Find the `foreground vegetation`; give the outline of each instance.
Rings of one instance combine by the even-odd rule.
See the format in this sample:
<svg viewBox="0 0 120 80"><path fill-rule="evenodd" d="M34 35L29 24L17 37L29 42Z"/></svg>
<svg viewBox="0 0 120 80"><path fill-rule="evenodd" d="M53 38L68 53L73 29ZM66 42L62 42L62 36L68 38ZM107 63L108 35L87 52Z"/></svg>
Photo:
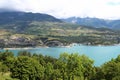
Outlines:
<svg viewBox="0 0 120 80"><path fill-rule="evenodd" d="M94 61L88 58L87 56L83 55L79 55L76 53L73 54L63 53L58 57L60 58L54 58L50 56L44 56L40 54L32 54L28 52L24 51L19 52L18 55L19 56L14 56L12 52L6 51L4 52L0 52L0 80L120 80L120 55L115 59L110 60L112 61L107 62L101 66L99 67L95 67L94 65Z"/></svg>

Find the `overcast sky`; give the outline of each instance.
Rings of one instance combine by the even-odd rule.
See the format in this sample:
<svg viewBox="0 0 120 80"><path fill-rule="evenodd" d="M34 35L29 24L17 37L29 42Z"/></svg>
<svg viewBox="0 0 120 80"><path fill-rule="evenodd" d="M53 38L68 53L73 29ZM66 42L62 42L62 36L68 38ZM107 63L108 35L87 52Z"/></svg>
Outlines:
<svg viewBox="0 0 120 80"><path fill-rule="evenodd" d="M74 16L79 17L94 17L108 19L120 19L120 0L0 0L0 9L4 9L17 10L29 12L40 13L46 13L54 16L60 18L65 18Z"/></svg>

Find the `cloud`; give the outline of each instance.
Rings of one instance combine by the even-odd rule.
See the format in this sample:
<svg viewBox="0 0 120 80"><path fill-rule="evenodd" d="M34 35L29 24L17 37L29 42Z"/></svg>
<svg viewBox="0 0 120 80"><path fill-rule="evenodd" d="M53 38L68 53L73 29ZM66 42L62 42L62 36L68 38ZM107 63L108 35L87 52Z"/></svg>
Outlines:
<svg viewBox="0 0 120 80"><path fill-rule="evenodd" d="M120 6L120 0L0 0L0 9L4 9L17 10L21 11L32 12L37 13L35 12L44 13L50 14L52 15L59 18L72 17L70 16L85 17L95 17L109 19L113 19L120 18L120 10L119 12Z"/></svg>
<svg viewBox="0 0 120 80"><path fill-rule="evenodd" d="M112 2L109 2L108 5L115 6L120 5L120 2L116 3Z"/></svg>

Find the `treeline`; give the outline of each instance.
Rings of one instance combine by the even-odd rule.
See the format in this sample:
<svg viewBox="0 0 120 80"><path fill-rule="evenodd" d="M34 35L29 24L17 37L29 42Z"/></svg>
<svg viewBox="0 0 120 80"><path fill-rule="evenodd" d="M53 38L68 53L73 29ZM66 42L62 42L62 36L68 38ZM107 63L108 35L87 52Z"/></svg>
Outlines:
<svg viewBox="0 0 120 80"><path fill-rule="evenodd" d="M12 79L19 80L120 80L120 55L115 59L110 60L112 61L107 62L101 66L99 67L95 67L94 65L94 61L89 58L88 57L84 55L80 55L76 53L72 54L64 53L60 54L59 58L55 58L50 56L44 56L41 54L32 54L28 52L24 51L19 52L18 55L19 56L14 56L12 52L8 51L4 51L6 52L0 52L0 72L3 75L8 72L10 72L11 79L4 79L7 80L14 80Z"/></svg>

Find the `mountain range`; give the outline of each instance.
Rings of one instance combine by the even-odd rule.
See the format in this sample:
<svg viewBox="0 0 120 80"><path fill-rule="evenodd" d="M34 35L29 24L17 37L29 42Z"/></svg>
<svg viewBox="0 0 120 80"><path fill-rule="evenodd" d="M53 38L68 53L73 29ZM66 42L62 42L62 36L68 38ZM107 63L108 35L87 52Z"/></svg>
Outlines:
<svg viewBox="0 0 120 80"><path fill-rule="evenodd" d="M63 21L71 23L75 23L80 25L89 26L97 28L107 28L115 30L120 30L120 20L119 19L117 20L109 20L96 18L92 18L86 17L87 18L73 17L69 17L71 18L62 19Z"/></svg>
<svg viewBox="0 0 120 80"><path fill-rule="evenodd" d="M77 24L73 24L73 22L76 23L76 17L75 20L72 20L71 18L72 24L70 21L69 23L50 15L46 14L39 13L21 12L17 12L0 12L0 41L1 45L4 45L1 47L20 47L33 45L36 46L43 45L41 46L47 45L47 46L61 45L62 42L64 46L65 45L73 43L89 44L94 45L106 45L119 44L120 42L120 33L117 31L113 30L112 31L113 27L107 28L107 26L99 26L103 23L107 25L105 22L105 20L93 19L94 24L92 28L92 25L88 25L92 20L89 18L87 18L81 22L82 24L81 25ZM115 22L113 21L106 21L110 23L111 24ZM118 27L119 29L119 25L117 23ZM86 23L83 22L87 21L86 22ZM118 28L116 27L115 27L116 29ZM119 24L119 21L118 22Z"/></svg>
<svg viewBox="0 0 120 80"><path fill-rule="evenodd" d="M0 12L0 29L7 29L7 30L19 33L23 33L36 34L50 34L54 35L57 34L62 35L60 34L64 35L68 35L71 31L70 35L71 34L78 35L76 34L75 34L75 30L80 30L81 28L82 32L87 33L86 31L91 32L89 31L93 32L97 30L97 31L106 30L111 31L108 29L99 27L99 24L97 24L97 21L99 22L99 20L94 19L95 22L96 20L96 23L94 22L99 28L100 29L96 28L90 27L90 25L85 25L79 26L81 25L71 23L67 23L57 18L56 18L53 16L47 14L35 13L17 12ZM74 18L69 18L71 19L67 19L73 21ZM82 24L88 24L83 21L84 23ZM81 33L78 32L78 34L81 34ZM89 19L84 19L87 20Z"/></svg>

